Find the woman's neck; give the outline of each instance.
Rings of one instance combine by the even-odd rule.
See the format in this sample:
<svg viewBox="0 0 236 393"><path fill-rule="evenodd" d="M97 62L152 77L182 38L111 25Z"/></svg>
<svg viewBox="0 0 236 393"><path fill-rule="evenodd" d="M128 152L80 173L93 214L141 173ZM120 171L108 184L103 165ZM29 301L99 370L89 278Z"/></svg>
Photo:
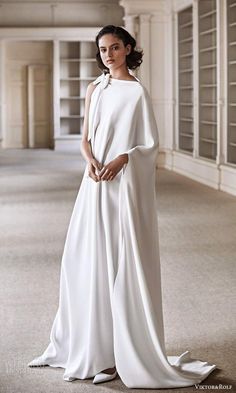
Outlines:
<svg viewBox="0 0 236 393"><path fill-rule="evenodd" d="M121 67L123 68L119 68L115 70L110 70L110 76L115 79L121 79L126 80L133 79L132 75L131 75L126 67L125 68Z"/></svg>

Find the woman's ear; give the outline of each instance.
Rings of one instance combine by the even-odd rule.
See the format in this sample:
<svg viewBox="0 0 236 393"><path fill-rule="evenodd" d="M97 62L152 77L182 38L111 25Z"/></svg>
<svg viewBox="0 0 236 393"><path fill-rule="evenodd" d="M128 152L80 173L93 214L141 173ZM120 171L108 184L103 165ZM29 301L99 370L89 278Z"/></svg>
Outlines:
<svg viewBox="0 0 236 393"><path fill-rule="evenodd" d="M132 48L130 44L127 44L126 49L126 55L129 55L131 52Z"/></svg>

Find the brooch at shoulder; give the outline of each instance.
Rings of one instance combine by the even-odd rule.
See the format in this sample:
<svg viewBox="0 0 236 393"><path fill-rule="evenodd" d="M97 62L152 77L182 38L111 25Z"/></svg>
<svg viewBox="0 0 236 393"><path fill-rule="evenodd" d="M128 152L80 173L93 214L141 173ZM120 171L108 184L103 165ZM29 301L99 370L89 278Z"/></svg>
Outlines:
<svg viewBox="0 0 236 393"><path fill-rule="evenodd" d="M96 85L99 83L101 83L101 89L105 89L109 83L110 78L110 74L108 73L104 74L103 72L94 82L93 80L93 84Z"/></svg>

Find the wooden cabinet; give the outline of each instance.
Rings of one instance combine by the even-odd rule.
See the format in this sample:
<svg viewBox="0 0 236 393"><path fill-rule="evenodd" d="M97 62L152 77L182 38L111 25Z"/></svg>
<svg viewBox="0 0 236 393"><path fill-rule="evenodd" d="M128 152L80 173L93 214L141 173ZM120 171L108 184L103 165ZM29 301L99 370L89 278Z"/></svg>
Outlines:
<svg viewBox="0 0 236 393"><path fill-rule="evenodd" d="M175 25L176 38L175 42L176 50L176 94L177 102L175 115L176 127L173 132L173 140L179 142L173 145L173 168L181 173L214 187L232 193L236 196L236 179L235 175L236 163L236 0L190 0L181 2L176 6Z"/></svg>
<svg viewBox="0 0 236 393"><path fill-rule="evenodd" d="M199 22L197 28L198 36L193 36L193 8L192 6L178 12L178 110L179 126L178 124L179 145L179 149L193 154L195 137L198 141L197 151L199 156L210 159L215 160L217 152L217 49L216 34L217 30L216 21L216 0L199 0L197 6L198 16L194 20ZM194 108L194 78L198 79L198 100L197 104L198 108L197 112L198 116L198 127L197 131L198 135L194 135ZM193 53L193 47L197 47L198 53ZM192 46L195 39L198 46ZM194 56L197 56L197 63L194 60ZM198 69L193 67L198 63Z"/></svg>
<svg viewBox="0 0 236 393"><path fill-rule="evenodd" d="M85 97L88 84L95 80L103 72L97 67L96 57L97 47L96 49L95 38L100 28L78 28L78 34L73 34L73 38L54 39L53 44L53 95L54 117L53 121L54 125L54 148L57 150L74 150L79 151L82 134L83 123L84 119L85 101Z"/></svg>
<svg viewBox="0 0 236 393"><path fill-rule="evenodd" d="M199 45L199 156L215 160L217 152L217 42L216 9L216 0L200 0L198 3L198 29L199 35L198 39Z"/></svg>
<svg viewBox="0 0 236 393"><path fill-rule="evenodd" d="M62 41L59 45L60 67L60 135L81 135L84 117L85 97L88 84L95 79L101 73L98 68L95 57L96 51L95 44L92 42L80 41L82 42L70 42Z"/></svg>
<svg viewBox="0 0 236 393"><path fill-rule="evenodd" d="M178 99L179 121L179 149L188 152L193 152L193 31L192 6L178 13L178 77L179 95Z"/></svg>
<svg viewBox="0 0 236 393"><path fill-rule="evenodd" d="M236 0L226 0L224 4L216 0L197 0L194 8L190 6L178 12L177 24L178 36L178 64L177 68L178 76L178 150L200 158L205 158L217 163L236 164ZM227 102L227 126L226 141L222 145L223 132L219 117L222 112L222 102ZM226 100L222 100L222 93L225 86ZM222 36L219 32L220 25L221 23L221 31L227 33ZM226 64L226 68L222 68L222 64ZM222 37L226 37L224 43ZM221 92L220 96L218 90Z"/></svg>

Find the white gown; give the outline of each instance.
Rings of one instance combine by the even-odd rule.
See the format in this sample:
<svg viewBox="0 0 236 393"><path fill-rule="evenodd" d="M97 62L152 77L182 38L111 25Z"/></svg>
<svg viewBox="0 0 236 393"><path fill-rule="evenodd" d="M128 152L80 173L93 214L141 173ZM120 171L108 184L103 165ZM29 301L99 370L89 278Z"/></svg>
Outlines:
<svg viewBox="0 0 236 393"><path fill-rule="evenodd" d="M163 320L158 236L158 225L155 184L156 178L156 163L159 143L158 132L150 98L146 90L139 81L128 81L112 79L108 74L101 76L93 83L97 85L92 95L89 116L89 136L94 157L104 165L123 153L128 153L129 161L112 181L101 181L97 183L88 176L86 167L71 217L66 239L61 266L59 306L52 326L49 345L40 357L44 364L65 369L63 378L67 380L91 378L104 369L115 366L122 381L128 388L170 388L190 386L202 382L217 366L196 359L192 359L188 350L178 356L166 356Z"/></svg>

